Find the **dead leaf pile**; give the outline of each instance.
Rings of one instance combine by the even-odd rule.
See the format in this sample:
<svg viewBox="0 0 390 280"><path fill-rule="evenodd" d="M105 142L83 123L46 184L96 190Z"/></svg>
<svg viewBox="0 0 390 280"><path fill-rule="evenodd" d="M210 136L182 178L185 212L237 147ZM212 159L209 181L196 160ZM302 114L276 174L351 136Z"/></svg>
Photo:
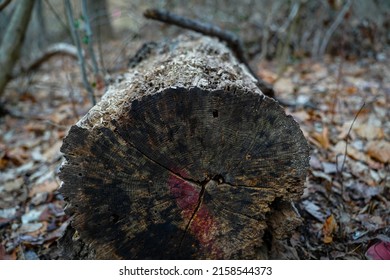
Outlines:
<svg viewBox="0 0 390 280"><path fill-rule="evenodd" d="M4 97L7 101L6 106L9 114L0 118L0 246L0 259L52 259L59 258L55 242L63 233L69 223L69 219L64 212L64 200L58 191L60 184L58 177L58 170L62 160L60 149L62 141L70 126L76 122L88 109L90 105L88 101L84 96L80 82L74 75L77 71L77 62L64 59L58 59L47 64L58 71L41 70L29 77L21 77L11 82L7 89ZM31 84L25 84L27 78Z"/></svg>
<svg viewBox="0 0 390 280"><path fill-rule="evenodd" d="M310 173L306 185L305 191L298 206L304 222L291 241L302 259L363 259L369 243L390 235L390 69L385 61L343 61L329 59L325 64L307 60L289 67L281 77L277 77L276 64L268 63L259 67L267 69L265 76L274 86L279 98L293 105L286 108L287 112L292 115L300 125L303 132L311 145Z"/></svg>

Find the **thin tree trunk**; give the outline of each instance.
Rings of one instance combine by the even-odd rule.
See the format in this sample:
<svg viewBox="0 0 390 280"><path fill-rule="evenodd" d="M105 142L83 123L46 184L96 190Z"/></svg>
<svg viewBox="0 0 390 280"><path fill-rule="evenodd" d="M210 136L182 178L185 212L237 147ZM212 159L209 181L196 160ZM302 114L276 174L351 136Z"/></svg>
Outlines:
<svg viewBox="0 0 390 280"><path fill-rule="evenodd" d="M110 17L108 4L106 0L88 0L87 3L89 13L91 21L91 25L92 33L103 38L108 39L114 37L114 30L112 26Z"/></svg>
<svg viewBox="0 0 390 280"><path fill-rule="evenodd" d="M93 90L88 80L86 69L85 60L83 55L82 52L81 44L79 36L74 26L74 19L73 12L71 4L69 0L65 1L65 3L66 14L67 14L69 24L72 38L77 48L80 67L84 86L88 92L89 95L92 103L94 105L96 104L96 100L94 95Z"/></svg>
<svg viewBox="0 0 390 280"><path fill-rule="evenodd" d="M9 3L10 5L11 0L6 0L1 3L0 4L0 12L2 10L7 6L8 6Z"/></svg>
<svg viewBox="0 0 390 280"><path fill-rule="evenodd" d="M36 21L38 29L39 29L38 46L40 48L44 48L47 41L47 31L45 19L44 14L44 9L42 0L37 0L37 4L35 8Z"/></svg>
<svg viewBox="0 0 390 280"><path fill-rule="evenodd" d="M6 33L2 41L2 45L0 47L0 97L3 92L6 85L10 79L12 70L19 57L20 51L24 37L32 12L35 1L33 0L20 0L17 7L15 12L6 31Z"/></svg>

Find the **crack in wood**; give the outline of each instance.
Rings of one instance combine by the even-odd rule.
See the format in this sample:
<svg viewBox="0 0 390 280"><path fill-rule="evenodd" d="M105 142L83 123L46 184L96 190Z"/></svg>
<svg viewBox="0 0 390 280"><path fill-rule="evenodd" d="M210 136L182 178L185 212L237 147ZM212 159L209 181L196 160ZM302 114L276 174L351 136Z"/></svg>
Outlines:
<svg viewBox="0 0 390 280"><path fill-rule="evenodd" d="M211 203L214 204L216 208L222 208L222 211L224 211L228 213L230 213L237 216L246 218L250 220L254 220L254 221L258 222L259 220L255 218L248 215L242 214L244 213L239 213L231 210L225 207L226 206L222 204L220 205L224 207L220 207L215 203L216 202L212 200Z"/></svg>
<svg viewBox="0 0 390 280"><path fill-rule="evenodd" d="M199 181L183 176L167 167L154 159L141 150L131 142L128 142L128 144L142 155L146 159L155 164L166 170L173 176L178 179L194 187L201 187L198 199L197 204L190 217L186 225L177 250L181 250L184 241L186 237L189 233L190 228L203 204L204 199L206 191L206 187L211 184L222 186L224 185L230 187L240 187L248 189L262 189L262 187L257 188L252 186L242 185L236 185L226 181L222 175L218 174L214 176L208 175L203 181ZM223 206L223 211L239 216L244 217L250 220L259 221L255 218L242 213L238 213L227 208ZM253 140L252 138L251 147L257 136L256 134ZM211 202L218 207L213 201Z"/></svg>
<svg viewBox="0 0 390 280"><path fill-rule="evenodd" d="M186 226L178 248L180 249L182 245L184 239L192 222L194 219L203 202L203 200L207 183L202 185L202 188L200 192L198 200L197 205L194 210Z"/></svg>
<svg viewBox="0 0 390 280"><path fill-rule="evenodd" d="M188 183L193 186L199 187L200 186L200 182L198 182L192 179L184 177L167 167L155 160L151 157L146 154L134 145L134 144L130 142L126 143L128 144L137 151L148 160L153 163L161 167L166 170L173 176L179 179Z"/></svg>

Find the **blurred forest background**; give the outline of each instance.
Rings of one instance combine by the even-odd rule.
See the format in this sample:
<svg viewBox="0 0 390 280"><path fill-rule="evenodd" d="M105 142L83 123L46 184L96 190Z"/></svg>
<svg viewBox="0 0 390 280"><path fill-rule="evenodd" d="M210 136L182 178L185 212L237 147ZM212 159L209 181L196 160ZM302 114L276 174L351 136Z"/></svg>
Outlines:
<svg viewBox="0 0 390 280"><path fill-rule="evenodd" d="M244 0L239 3L232 1L116 1L85 1L88 7L89 19L94 47L99 48L99 62L106 72L111 70L127 59L129 54L136 50L141 41L159 40L183 32L180 28L157 23L143 17L143 11L150 7L168 10L184 16L211 23L234 32L241 37L251 58L258 56L262 59L276 60L284 66L306 57L323 59L326 54L351 59L363 57L382 58L389 44L390 8L390 1L380 0L369 1L359 0L328 0L316 1L302 0L298 1L288 0ZM52 1L37 0L34 6L21 53L21 64L31 60L53 43L66 42L72 43L69 21L63 1ZM0 41L8 27L15 7L18 1L12 1L9 5L1 11L0 24ZM81 1L71 1L74 18L82 35L86 35ZM108 40L117 40L117 47L109 52L103 49Z"/></svg>
<svg viewBox="0 0 390 280"><path fill-rule="evenodd" d="M104 93L105 89L127 71L129 60L145 42L164 40L184 32L181 28L143 18L143 12L148 8L165 9L180 15L208 22L235 33L242 39L252 66L260 77L274 86L277 98L284 101L287 113L292 114L299 123L312 148L311 169L304 194L297 207L306 221L290 240L293 250L286 253L286 258L316 259L365 258L367 248L374 242L386 240L389 226L390 150L389 106L390 102L390 1L382 0L244 0L240 1L206 0L187 1L175 0L131 0L64 1L58 0L1 0L0 5L0 71L5 81L0 93L0 259L36 259L59 258L55 243L70 222L63 211L64 203L58 188L60 184L57 174L62 158L59 149L70 126L77 122ZM8 34L19 6L28 2L34 2L20 49L13 43L11 47L5 48L18 33ZM78 47L76 37L81 41Z"/></svg>

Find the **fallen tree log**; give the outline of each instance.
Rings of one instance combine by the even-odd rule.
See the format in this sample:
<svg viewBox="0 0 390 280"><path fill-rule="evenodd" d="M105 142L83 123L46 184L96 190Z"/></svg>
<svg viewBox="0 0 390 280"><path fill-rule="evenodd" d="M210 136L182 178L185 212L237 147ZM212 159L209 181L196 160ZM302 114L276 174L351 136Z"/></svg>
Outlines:
<svg viewBox="0 0 390 280"><path fill-rule="evenodd" d="M154 44L137 61L123 80L109 89L98 104L71 129L64 141L61 150L66 160L61 168L60 177L63 182L60 190L68 203L67 213L73 216L72 227L63 238L64 258L115 259L242 259L265 258L264 251L269 239L284 239L299 223L299 218L290 203L301 196L308 166L309 148L297 123L274 100L263 95L256 85L256 80L225 45L209 37L191 34L181 36L169 42Z"/></svg>

